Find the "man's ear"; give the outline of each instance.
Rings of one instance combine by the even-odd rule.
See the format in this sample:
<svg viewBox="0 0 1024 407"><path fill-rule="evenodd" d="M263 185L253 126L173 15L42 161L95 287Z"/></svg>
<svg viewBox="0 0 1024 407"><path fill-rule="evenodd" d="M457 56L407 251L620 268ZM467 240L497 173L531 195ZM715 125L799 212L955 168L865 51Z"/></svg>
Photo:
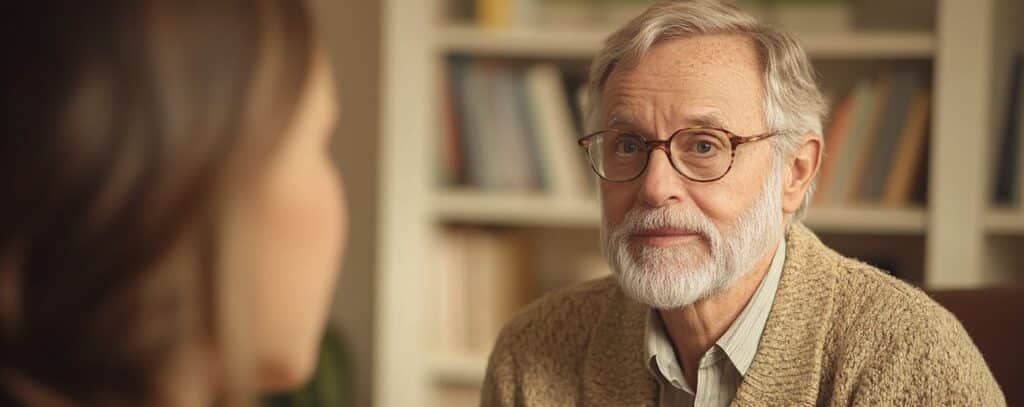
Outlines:
<svg viewBox="0 0 1024 407"><path fill-rule="evenodd" d="M786 176L782 189L783 197L783 212L788 215L794 214L800 207L819 169L821 163L823 148L823 141L821 136L812 132L808 132L803 135L804 140L791 156L786 159Z"/></svg>

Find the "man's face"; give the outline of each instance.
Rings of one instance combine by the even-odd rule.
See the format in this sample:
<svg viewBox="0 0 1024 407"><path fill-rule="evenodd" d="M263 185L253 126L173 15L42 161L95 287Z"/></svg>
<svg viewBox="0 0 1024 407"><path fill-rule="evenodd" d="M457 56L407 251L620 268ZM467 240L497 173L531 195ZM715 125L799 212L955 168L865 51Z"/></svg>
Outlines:
<svg viewBox="0 0 1024 407"><path fill-rule="evenodd" d="M639 300L660 308L683 306L711 295L734 282L751 268L767 249L776 231L781 231L781 174L773 164L771 141L747 143L737 149L734 163L726 176L714 182L704 183L690 181L675 171L662 149L652 152L649 165L643 175L632 182L623 183L601 182L606 255L627 291L629 284L646 287L638 290L669 290L661 293L633 293ZM751 42L741 36L696 36L662 42L653 47L637 66L629 69L617 69L609 77L604 90L602 111L603 127L633 132L650 139L666 140L678 129L702 126L721 127L743 137L764 133L763 86L760 65Z"/></svg>

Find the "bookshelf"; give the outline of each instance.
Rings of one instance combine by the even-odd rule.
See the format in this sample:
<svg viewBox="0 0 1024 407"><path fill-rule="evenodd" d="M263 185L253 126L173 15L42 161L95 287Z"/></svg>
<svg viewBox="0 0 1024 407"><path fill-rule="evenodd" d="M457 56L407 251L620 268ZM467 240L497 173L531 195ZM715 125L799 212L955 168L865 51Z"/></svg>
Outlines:
<svg viewBox="0 0 1024 407"><path fill-rule="evenodd" d="M984 221L985 231L992 235L1024 236L1024 211L1014 208L1006 208L1004 209L991 209L986 213Z"/></svg>
<svg viewBox="0 0 1024 407"><path fill-rule="evenodd" d="M467 190L441 191L433 197L432 213L439 222L509 226L595 227L599 225L600 219L599 205L592 199L556 199L541 193L486 193Z"/></svg>
<svg viewBox="0 0 1024 407"><path fill-rule="evenodd" d="M437 222L507 226L585 227L596 228L600 225L600 206L594 199L555 199L540 193L486 193L464 190L440 192L433 197L432 213ZM852 234L868 232L882 234L925 234L927 222L927 212L920 208L825 207L813 209L804 223L820 232ZM994 212L992 221L997 223L1011 221L998 226L1013 230L1015 212Z"/></svg>
<svg viewBox="0 0 1024 407"><path fill-rule="evenodd" d="M480 28L469 24L451 24L439 28L438 51L487 56L549 58L589 58L595 54L610 31L601 29L517 28L497 30ZM894 32L883 32L829 34L808 38L804 43L806 51L813 57L847 59L908 58L931 58L935 53L935 36L929 32Z"/></svg>
<svg viewBox="0 0 1024 407"><path fill-rule="evenodd" d="M605 36L609 34L609 30L597 29L514 28L499 30L492 30L479 28L469 24L450 24L440 28L438 46L438 51L490 56L550 58L591 58L599 48Z"/></svg>
<svg viewBox="0 0 1024 407"><path fill-rule="evenodd" d="M568 71L581 72L611 29L604 26L547 28L536 26L485 29L442 13L452 0L421 0L382 2L383 25L381 123L382 134L378 180L380 197L375 298L374 403L382 406L456 405L443 396L451 389L461 389L463 395L480 385L486 365L486 352L461 352L437 348L436 306L432 302L440 272L432 267L439 232L452 227L484 229L530 236L536 240L531 264L537 276L566 284L573 279L559 274L577 250L591 257L597 252L600 209L595 197L523 191L514 192L447 185L438 181L437 148L444 126L441 82L451 56L508 61L513 64L550 63ZM929 2L935 14L928 28L917 24L905 29L889 25L845 32L797 34L820 69L825 88L834 87L833 101L864 76L897 66L925 72L933 95L929 125L926 205L885 206L870 204L813 205L805 222L839 250L859 258L884 257L907 269L901 276L929 288L966 288L1024 280L1014 253L1024 247L1024 208L990 208L989 135L995 134L1003 118L995 113L1005 102L1011 46L1022 33L1015 21L1024 7L1013 0L913 0Z"/></svg>

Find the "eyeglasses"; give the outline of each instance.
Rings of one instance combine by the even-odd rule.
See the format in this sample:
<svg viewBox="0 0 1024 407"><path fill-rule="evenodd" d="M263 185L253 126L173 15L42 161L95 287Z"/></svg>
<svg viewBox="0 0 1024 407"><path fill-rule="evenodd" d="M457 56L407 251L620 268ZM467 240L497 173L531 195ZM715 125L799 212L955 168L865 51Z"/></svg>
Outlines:
<svg viewBox="0 0 1024 407"><path fill-rule="evenodd" d="M689 180L697 182L713 182L725 176L732 167L736 150L740 145L765 139L777 134L768 133L746 137L740 137L724 129L704 127L677 130L667 141L649 140L637 134L618 130L602 130L586 136L578 140L579 145L585 150L590 164L595 173L603 179L612 182L630 182L640 177L649 165L650 153L660 147L666 154L674 169Z"/></svg>

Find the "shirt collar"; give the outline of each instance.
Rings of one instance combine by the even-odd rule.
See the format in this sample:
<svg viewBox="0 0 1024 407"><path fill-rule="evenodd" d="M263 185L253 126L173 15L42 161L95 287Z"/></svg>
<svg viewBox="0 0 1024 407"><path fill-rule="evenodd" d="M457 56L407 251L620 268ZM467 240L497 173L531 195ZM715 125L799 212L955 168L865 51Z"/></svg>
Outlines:
<svg viewBox="0 0 1024 407"><path fill-rule="evenodd" d="M737 369L741 375L745 375L754 358L776 294L781 276L786 253L786 245L784 241L779 244L767 274L759 285L750 301L735 321L716 343L721 347Z"/></svg>
<svg viewBox="0 0 1024 407"><path fill-rule="evenodd" d="M734 322L716 343L716 347L721 349L729 360L741 375L745 375L755 356L781 278L786 252L786 241L781 241L778 246L768 270L751 299ZM646 358L648 370L653 374L658 374L673 384L686 386L682 370L657 310L649 309L645 329ZM715 354L715 347L708 351Z"/></svg>

